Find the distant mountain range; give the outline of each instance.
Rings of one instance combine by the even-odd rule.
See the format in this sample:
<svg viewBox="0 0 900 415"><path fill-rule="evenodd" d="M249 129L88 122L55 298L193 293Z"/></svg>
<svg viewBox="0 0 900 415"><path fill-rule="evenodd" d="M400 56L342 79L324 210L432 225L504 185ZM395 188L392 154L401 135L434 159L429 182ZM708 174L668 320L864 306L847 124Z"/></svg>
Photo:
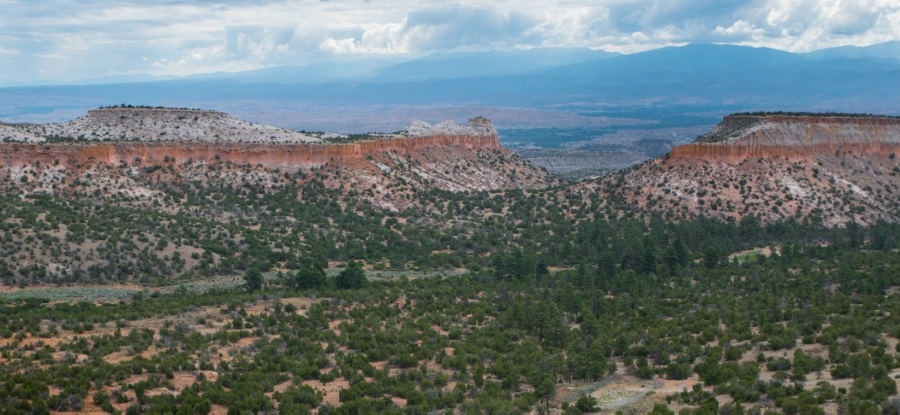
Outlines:
<svg viewBox="0 0 900 415"><path fill-rule="evenodd" d="M860 59L875 59L900 60L900 41L894 41L863 47L847 46L825 49L805 54L805 56L816 59L835 59L839 58Z"/></svg>
<svg viewBox="0 0 900 415"><path fill-rule="evenodd" d="M382 126L385 117L392 117L390 109L402 108L397 123L424 117L413 114L426 106L479 108L525 108L548 112L565 112L589 117L610 116L622 107L639 108L685 107L683 113L712 112L715 117L739 110L789 110L848 111L896 114L900 98L900 41L865 47L843 47L802 54L769 49L726 45L695 44L624 55L584 49L537 49L504 53L461 53L432 55L404 62L367 58L295 67L287 66L235 73L220 73L154 81L62 86L0 88L0 120L8 122L32 121L47 122L69 119L93 107L120 103L211 108L237 114L249 120L272 123L289 128L303 128L304 121L332 118L335 130L345 130L340 120L354 120L354 127ZM492 116L500 127L516 124L514 119Z"/></svg>

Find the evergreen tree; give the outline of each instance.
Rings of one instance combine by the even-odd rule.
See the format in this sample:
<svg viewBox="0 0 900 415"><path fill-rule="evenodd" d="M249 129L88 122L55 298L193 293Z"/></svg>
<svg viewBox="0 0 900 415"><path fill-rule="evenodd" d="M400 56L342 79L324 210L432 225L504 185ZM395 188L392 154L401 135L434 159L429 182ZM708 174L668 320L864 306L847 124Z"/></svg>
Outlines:
<svg viewBox="0 0 900 415"><path fill-rule="evenodd" d="M357 289L366 286L368 282L362 267L361 263L354 261L350 261L345 269L340 272L335 281L337 287L341 289Z"/></svg>
<svg viewBox="0 0 900 415"><path fill-rule="evenodd" d="M316 265L308 264L301 267L295 274L291 282L293 287L301 290L316 289L322 288L326 282L326 274L324 270Z"/></svg>
<svg viewBox="0 0 900 415"><path fill-rule="evenodd" d="M260 270L256 268L252 268L247 271L244 277L245 287L248 291L253 292L261 289L264 281L263 276Z"/></svg>

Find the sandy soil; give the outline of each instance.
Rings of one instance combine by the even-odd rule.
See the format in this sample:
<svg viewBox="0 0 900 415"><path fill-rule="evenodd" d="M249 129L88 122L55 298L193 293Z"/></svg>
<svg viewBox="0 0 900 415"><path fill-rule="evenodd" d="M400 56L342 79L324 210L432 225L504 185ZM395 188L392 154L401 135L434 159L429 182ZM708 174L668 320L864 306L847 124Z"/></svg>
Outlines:
<svg viewBox="0 0 900 415"><path fill-rule="evenodd" d="M210 414L208 415L227 415L228 412L228 408L224 406L220 405L212 405Z"/></svg>
<svg viewBox="0 0 900 415"><path fill-rule="evenodd" d="M349 388L349 382L342 378L341 379L337 379L325 384L318 380L308 380L303 382L303 384L307 385L318 391L323 392L323 398L322 405L329 404L336 406L340 406L339 394L341 390Z"/></svg>

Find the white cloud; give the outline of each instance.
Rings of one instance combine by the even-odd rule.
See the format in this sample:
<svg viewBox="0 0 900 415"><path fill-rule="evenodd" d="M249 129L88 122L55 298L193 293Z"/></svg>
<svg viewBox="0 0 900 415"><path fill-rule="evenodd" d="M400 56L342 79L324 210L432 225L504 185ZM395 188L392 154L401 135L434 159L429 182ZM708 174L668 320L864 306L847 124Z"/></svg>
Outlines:
<svg viewBox="0 0 900 415"><path fill-rule="evenodd" d="M407 54L412 52L411 45L411 39L417 36L428 36L415 28L407 28L407 20L403 19L400 23L368 24L358 35L338 38L330 36L320 43L318 49L321 51L338 54Z"/></svg>
<svg viewBox="0 0 900 415"><path fill-rule="evenodd" d="M854 1L832 0L801 0L787 1L769 0L765 6L768 11L764 19L756 24L768 26L775 35L759 41L764 45L791 51L809 51L829 47L847 45L865 45L900 39L900 4L894 0L858 0Z"/></svg>
<svg viewBox="0 0 900 415"><path fill-rule="evenodd" d="M749 36L754 37L764 36L766 33L766 29L759 28L754 25L743 20L737 20L735 23L728 27L717 26L715 29L716 33L726 36L745 37Z"/></svg>
<svg viewBox="0 0 900 415"><path fill-rule="evenodd" d="M806 51L841 45L864 45L900 39L900 3L895 0L595 0L468 0L463 2L436 0L323 1L311 0L209 0L197 2L178 0L83 0L76 2L61 0L2 0L4 14L0 21L0 84L27 81L36 76L42 81L70 81L110 73L185 74L226 70L242 70L282 64L301 64L339 54L418 55L437 51L505 50L539 47L586 47L628 52L693 42L719 42L771 47L793 51Z"/></svg>

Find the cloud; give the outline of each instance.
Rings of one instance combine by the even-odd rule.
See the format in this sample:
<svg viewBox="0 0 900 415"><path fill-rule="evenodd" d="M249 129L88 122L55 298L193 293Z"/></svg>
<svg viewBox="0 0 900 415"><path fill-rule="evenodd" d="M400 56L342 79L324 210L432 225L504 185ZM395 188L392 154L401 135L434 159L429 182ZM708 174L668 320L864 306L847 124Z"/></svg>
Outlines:
<svg viewBox="0 0 900 415"><path fill-rule="evenodd" d="M540 39L528 36L528 32L540 22L533 17L520 12L503 13L488 9L456 6L445 8L412 11L400 21L367 25L358 33L342 37L329 36L319 46L320 50L336 53L382 53L391 54L449 50L485 50L518 46L523 41L537 47Z"/></svg>
<svg viewBox="0 0 900 415"><path fill-rule="evenodd" d="M230 0L159 0L151 2L132 0L44 0L2 0L4 16L0 25L0 84L36 80L42 82L67 82L108 73L138 73L186 75L192 73L250 69L282 64L299 64L327 60L336 55L375 54L416 56L433 52L503 50L542 47L589 47L629 53L663 46L697 42L720 42L802 51L842 45L864 45L900 39L900 4L895 0L617 0L469 0L461 2L438 0Z"/></svg>
<svg viewBox="0 0 900 415"><path fill-rule="evenodd" d="M717 26L715 29L715 33L728 37L738 37L742 38L751 37L758 37L763 36L767 33L765 29L759 28L753 24L743 20L738 20L728 27Z"/></svg>
<svg viewBox="0 0 900 415"><path fill-rule="evenodd" d="M276 59L291 52L291 45L294 35L293 27L282 28L259 26L235 26L226 28L226 39L224 48L231 58L261 60Z"/></svg>

